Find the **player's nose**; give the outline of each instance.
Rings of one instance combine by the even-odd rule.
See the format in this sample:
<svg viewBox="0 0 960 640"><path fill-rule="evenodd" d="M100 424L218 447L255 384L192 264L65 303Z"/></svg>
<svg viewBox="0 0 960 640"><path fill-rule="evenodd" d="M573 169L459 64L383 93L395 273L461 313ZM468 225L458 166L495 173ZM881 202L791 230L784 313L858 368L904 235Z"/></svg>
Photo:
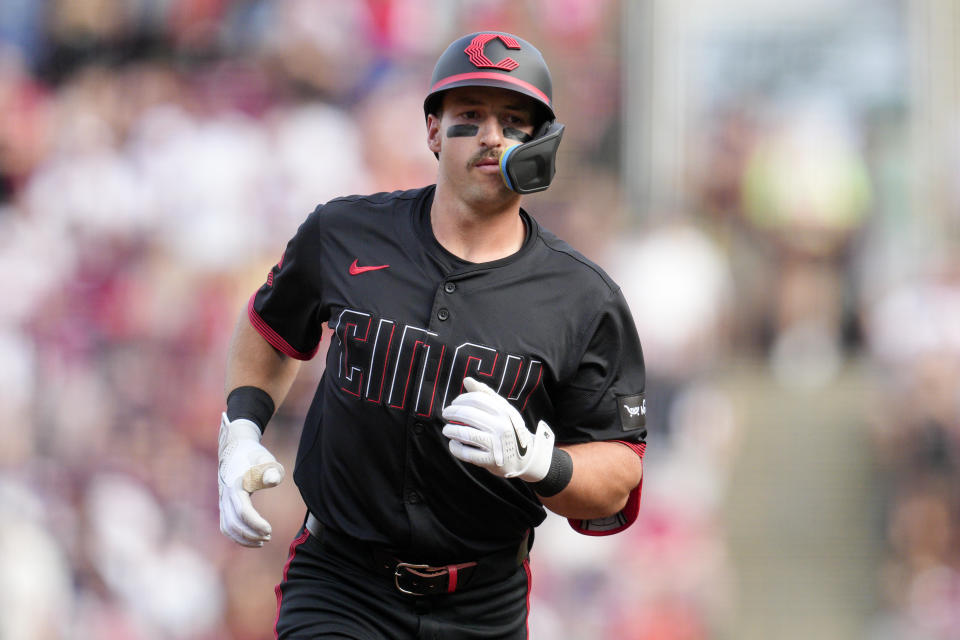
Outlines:
<svg viewBox="0 0 960 640"><path fill-rule="evenodd" d="M502 128L501 124L496 116L492 115L485 119L480 124L480 128L478 134L481 144L491 147L497 147L502 145L504 141Z"/></svg>

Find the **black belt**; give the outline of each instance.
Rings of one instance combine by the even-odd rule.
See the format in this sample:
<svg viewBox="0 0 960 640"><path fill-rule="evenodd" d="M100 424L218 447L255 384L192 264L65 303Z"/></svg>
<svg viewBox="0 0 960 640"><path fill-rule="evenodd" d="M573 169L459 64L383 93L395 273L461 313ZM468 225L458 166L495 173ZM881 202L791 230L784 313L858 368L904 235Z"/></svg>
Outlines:
<svg viewBox="0 0 960 640"><path fill-rule="evenodd" d="M518 549L492 554L473 561L438 566L401 561L384 548L358 540L323 525L313 514L308 512L305 525L306 529L324 545L328 544L352 556L379 573L392 579L395 587L402 593L415 596L447 594L468 589L468 584L476 586L504 579L513 574L526 558L528 553L528 534L524 536Z"/></svg>

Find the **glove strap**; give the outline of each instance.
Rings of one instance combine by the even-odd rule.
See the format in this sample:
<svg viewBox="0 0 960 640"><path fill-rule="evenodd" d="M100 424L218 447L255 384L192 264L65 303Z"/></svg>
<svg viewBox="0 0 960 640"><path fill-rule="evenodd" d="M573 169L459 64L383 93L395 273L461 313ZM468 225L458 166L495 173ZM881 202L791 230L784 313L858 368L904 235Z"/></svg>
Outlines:
<svg viewBox="0 0 960 640"><path fill-rule="evenodd" d="M545 477L541 480L531 485L535 492L542 497L551 497L561 492L569 483L572 477L573 471L573 464L572 459L569 453L559 448L554 448L550 467Z"/></svg>

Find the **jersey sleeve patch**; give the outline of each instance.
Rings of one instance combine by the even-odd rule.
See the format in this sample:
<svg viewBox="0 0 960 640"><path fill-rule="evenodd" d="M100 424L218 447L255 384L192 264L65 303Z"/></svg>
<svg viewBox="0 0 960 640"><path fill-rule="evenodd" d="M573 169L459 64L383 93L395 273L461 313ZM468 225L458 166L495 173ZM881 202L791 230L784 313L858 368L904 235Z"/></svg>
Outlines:
<svg viewBox="0 0 960 640"><path fill-rule="evenodd" d="M645 427L646 406L644 394L640 393L635 395L617 396L618 411L620 419L620 426L623 431L629 431L639 429Z"/></svg>

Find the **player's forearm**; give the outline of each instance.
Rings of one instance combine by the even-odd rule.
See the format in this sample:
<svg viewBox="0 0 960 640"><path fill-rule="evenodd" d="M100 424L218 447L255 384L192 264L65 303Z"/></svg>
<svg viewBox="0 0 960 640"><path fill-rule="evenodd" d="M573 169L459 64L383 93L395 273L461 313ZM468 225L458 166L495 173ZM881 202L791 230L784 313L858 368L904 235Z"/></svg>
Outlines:
<svg viewBox="0 0 960 640"><path fill-rule="evenodd" d="M228 353L225 389L227 395L233 389L243 386L253 386L265 390L271 397L275 406L279 407L286 396L299 370L300 362L280 352L270 345L250 324L246 310L244 310L238 319Z"/></svg>
<svg viewBox="0 0 960 640"><path fill-rule="evenodd" d="M610 516L620 511L625 505L630 493L640 482L642 475L642 461L631 449L621 444L612 442L594 442L560 447L570 454L573 464L573 473L570 482L564 490L552 497L541 497L542 503L553 512L565 517L579 519L590 519Z"/></svg>

